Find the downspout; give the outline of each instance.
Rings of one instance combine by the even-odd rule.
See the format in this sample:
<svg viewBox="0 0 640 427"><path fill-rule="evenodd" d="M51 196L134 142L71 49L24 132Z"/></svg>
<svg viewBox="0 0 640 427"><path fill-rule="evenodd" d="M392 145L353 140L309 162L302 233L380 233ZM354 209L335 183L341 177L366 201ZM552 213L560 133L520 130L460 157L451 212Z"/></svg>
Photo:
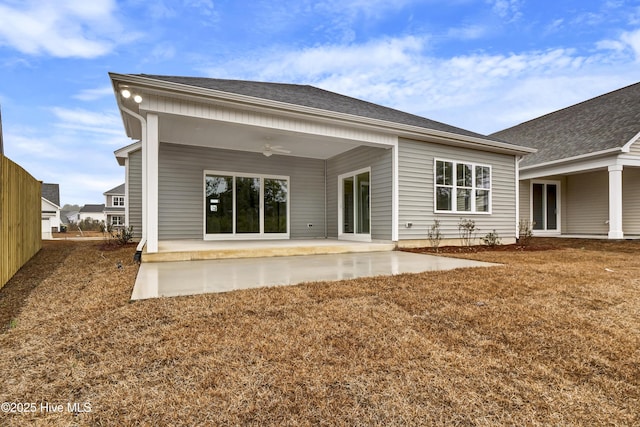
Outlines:
<svg viewBox="0 0 640 427"><path fill-rule="evenodd" d="M141 239L136 249L136 253L134 255L134 261L139 262L141 261L142 251L146 243L147 237L146 210L147 212L145 196L146 184L146 157L144 152L146 145L146 134L147 124L145 118L124 106L122 105L120 97L116 95L117 102L120 109L127 114L140 121L141 127L141 135L143 155L142 156L142 185L143 189L142 193L143 197L142 204L143 215L142 222L142 228Z"/></svg>

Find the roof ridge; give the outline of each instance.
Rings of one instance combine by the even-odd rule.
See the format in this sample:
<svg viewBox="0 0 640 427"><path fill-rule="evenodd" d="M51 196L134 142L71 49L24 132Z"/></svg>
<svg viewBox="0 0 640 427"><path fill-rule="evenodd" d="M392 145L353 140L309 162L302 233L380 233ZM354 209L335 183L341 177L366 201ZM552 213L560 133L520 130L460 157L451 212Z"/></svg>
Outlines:
<svg viewBox="0 0 640 427"><path fill-rule="evenodd" d="M634 83L588 99L559 109L531 119L525 121L515 125L490 134L488 135L490 136L502 133L515 128L534 122L541 120L568 110L576 109L583 106L587 104L592 104L602 100L602 98L608 97L620 92L627 90L632 87L640 84L640 82Z"/></svg>
<svg viewBox="0 0 640 427"><path fill-rule="evenodd" d="M210 77L198 77L139 74L134 76L171 82L188 86L192 86L249 96L259 99L266 99L294 105L315 108L320 110L343 113L355 116L376 119L400 124L411 125L422 128L479 138L492 140L492 137L422 116L333 91L308 84L257 81L253 80L227 79L222 79ZM260 93L259 87L266 88L287 88L291 90L275 91L271 93ZM237 87L214 87L216 83L228 83L238 85ZM318 96L314 101L312 91L318 94L322 93L328 95L324 97ZM338 99L350 102L333 102ZM299 91L306 88L307 93ZM202 85L194 84L199 81ZM208 86L206 82L213 83ZM292 91L294 89L300 93Z"/></svg>

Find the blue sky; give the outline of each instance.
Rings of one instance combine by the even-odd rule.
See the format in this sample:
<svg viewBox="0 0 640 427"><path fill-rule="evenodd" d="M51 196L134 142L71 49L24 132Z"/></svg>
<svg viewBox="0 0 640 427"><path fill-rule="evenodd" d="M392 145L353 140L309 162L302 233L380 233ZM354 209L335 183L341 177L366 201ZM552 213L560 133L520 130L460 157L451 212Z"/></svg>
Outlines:
<svg viewBox="0 0 640 427"><path fill-rule="evenodd" d="M640 0L562 0L552 1L516 0L251 0L124 0L0 0L0 105L2 109L5 154L43 182L60 183L62 204L103 203L102 193L124 181L124 169L118 166L112 152L128 143L109 82L107 72L182 75L310 84L479 132L490 133L598 95L640 81Z"/></svg>

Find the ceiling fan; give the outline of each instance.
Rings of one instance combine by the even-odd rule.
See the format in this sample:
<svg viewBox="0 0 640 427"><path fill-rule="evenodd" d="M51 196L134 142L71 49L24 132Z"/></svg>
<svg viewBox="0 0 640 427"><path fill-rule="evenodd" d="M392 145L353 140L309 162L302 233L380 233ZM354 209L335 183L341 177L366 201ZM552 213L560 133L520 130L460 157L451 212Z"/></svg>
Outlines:
<svg viewBox="0 0 640 427"><path fill-rule="evenodd" d="M263 150L262 153L264 156L269 157L274 153L279 154L288 154L292 152L290 150L286 150L283 146L277 145L264 144Z"/></svg>

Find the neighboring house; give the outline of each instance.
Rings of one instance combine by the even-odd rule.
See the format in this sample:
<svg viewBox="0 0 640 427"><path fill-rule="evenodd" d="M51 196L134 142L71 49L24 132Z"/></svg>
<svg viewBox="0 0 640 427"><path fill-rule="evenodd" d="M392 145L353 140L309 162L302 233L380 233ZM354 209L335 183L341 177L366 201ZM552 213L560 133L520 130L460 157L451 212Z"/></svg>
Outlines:
<svg viewBox="0 0 640 427"><path fill-rule="evenodd" d="M117 227L126 225L126 211L125 196L126 198L125 189L125 184L122 184L104 193L106 200L104 211L107 224L111 224Z"/></svg>
<svg viewBox="0 0 640 427"><path fill-rule="evenodd" d="M61 214L59 184L42 183L41 190L42 195L41 200L41 207L42 217L41 221L42 239L52 239L52 233L60 231L61 219Z"/></svg>
<svg viewBox="0 0 640 427"><path fill-rule="evenodd" d="M157 253L160 240L190 239L213 240L328 238L367 241L392 241L401 246L427 245L427 232L437 218L446 239L453 242L459 239L458 224L462 218L474 220L482 235L495 230L505 242L515 241L517 230L517 159L534 150L427 119L310 86L201 78L120 74L110 75L127 136L138 141L115 152L116 158L125 169L130 224L140 230L147 252Z"/></svg>
<svg viewBox="0 0 640 427"><path fill-rule="evenodd" d="M537 148L537 153L524 157L520 165L520 217L533 223L534 235L583 235L608 236L611 240L640 234L640 82L549 114L496 133L490 136L507 141Z"/></svg>
<svg viewBox="0 0 640 427"><path fill-rule="evenodd" d="M78 221L90 220L94 222L105 222L105 214L104 212L105 208L105 204L85 204L80 210L78 216Z"/></svg>

